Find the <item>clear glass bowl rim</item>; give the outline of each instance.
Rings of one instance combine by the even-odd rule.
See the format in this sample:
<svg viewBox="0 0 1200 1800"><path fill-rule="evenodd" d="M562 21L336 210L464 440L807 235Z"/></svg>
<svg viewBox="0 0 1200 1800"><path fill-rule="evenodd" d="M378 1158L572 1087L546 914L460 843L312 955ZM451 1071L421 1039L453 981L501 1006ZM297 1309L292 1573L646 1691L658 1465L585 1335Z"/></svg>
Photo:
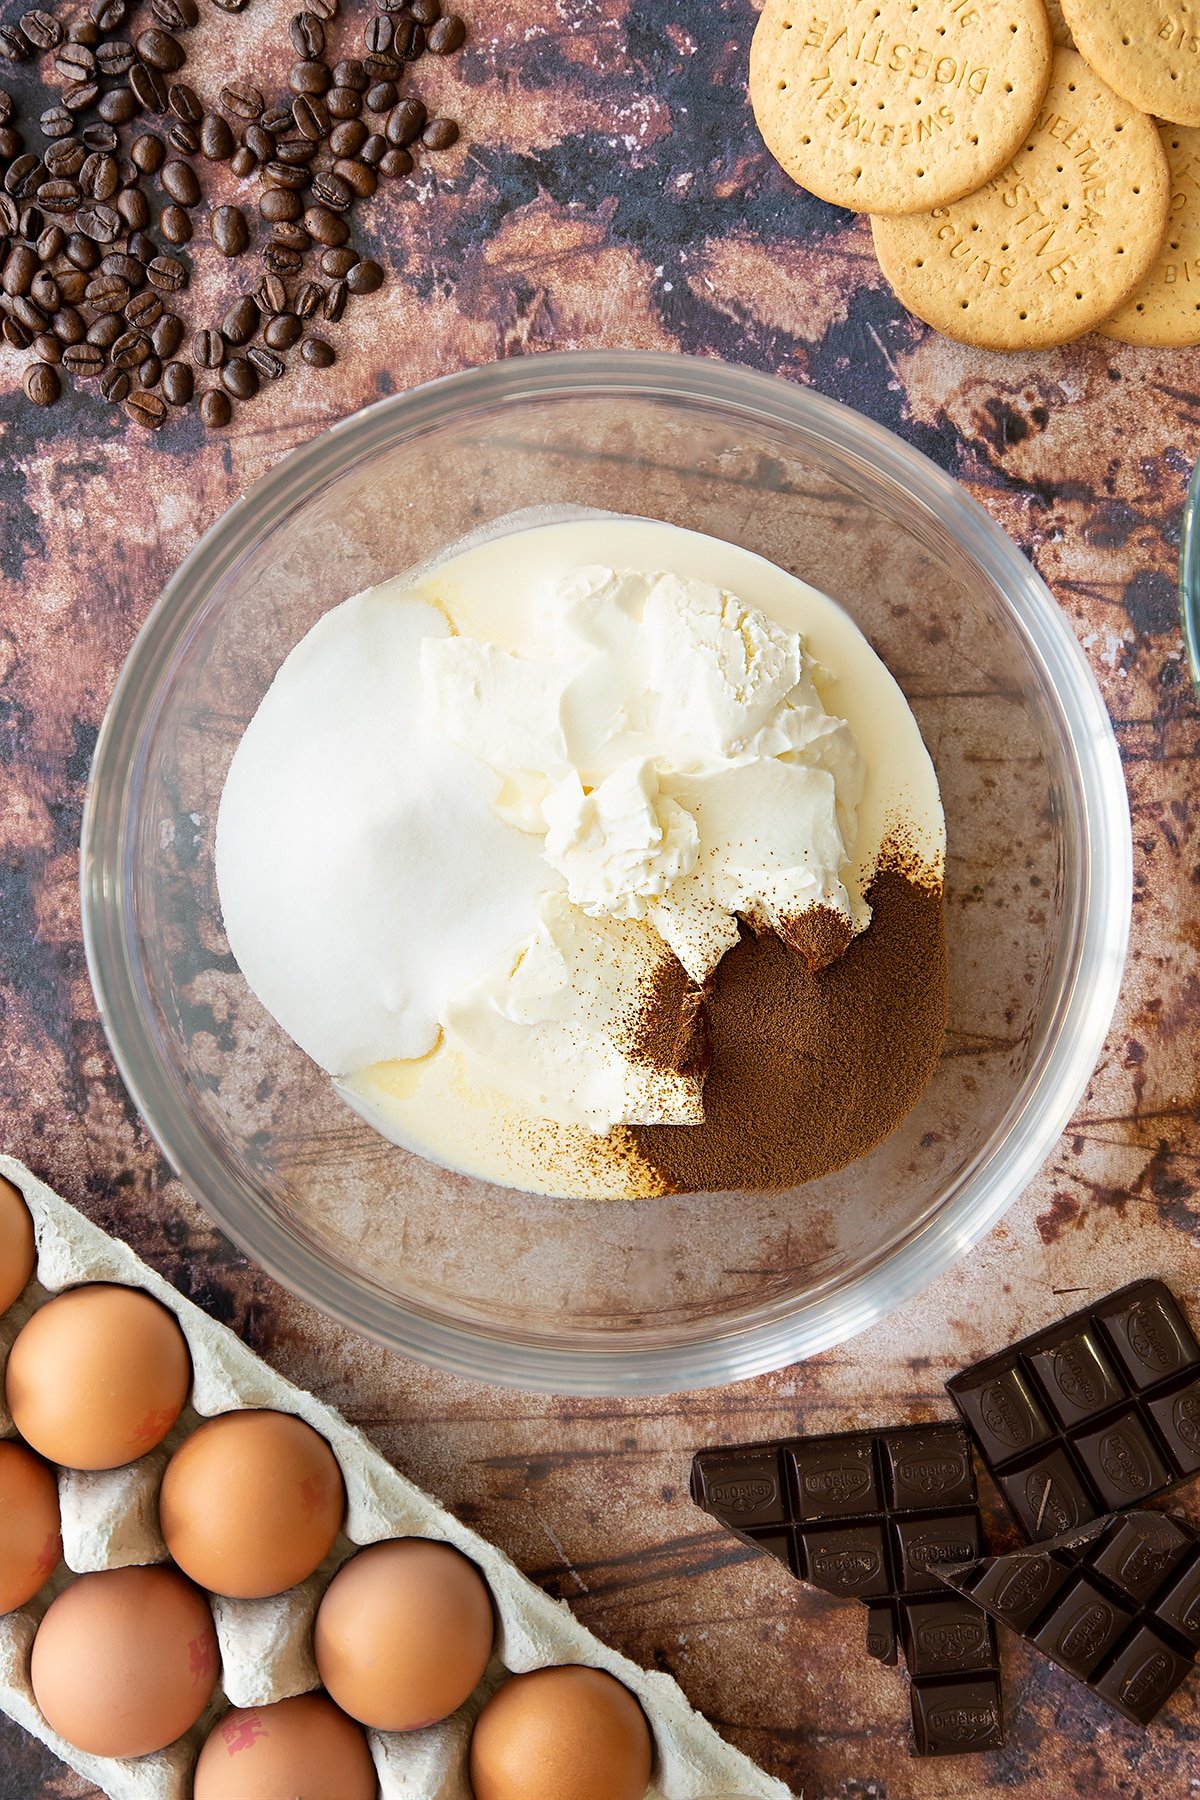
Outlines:
<svg viewBox="0 0 1200 1800"><path fill-rule="evenodd" d="M1098 1059L1118 996L1131 916L1132 854L1129 810L1116 742L1100 690L1073 633L1040 576L985 510L935 464L880 425L834 401L766 374L705 359L635 351L545 353L452 374L372 404L287 454L220 517L172 576L139 632L114 689L96 745L81 827L81 891L84 945L100 1016L121 1075L149 1129L189 1192L227 1236L284 1286L340 1322L401 1353L467 1377L534 1391L586 1395L679 1392L749 1378L840 1344L921 1291L986 1234L1034 1177L1070 1118ZM879 1263L840 1286L761 1321L729 1325L690 1345L560 1346L465 1326L396 1301L323 1258L235 1178L174 1095L154 1047L125 874L131 808L164 686L215 581L312 491L356 459L449 422L530 400L618 396L692 403L788 431L833 453L844 473L859 467L892 488L910 515L947 530L1007 598L1008 610L1058 701L1075 765L1080 829L1077 932L1049 1039L990 1144L958 1178L937 1210Z"/></svg>

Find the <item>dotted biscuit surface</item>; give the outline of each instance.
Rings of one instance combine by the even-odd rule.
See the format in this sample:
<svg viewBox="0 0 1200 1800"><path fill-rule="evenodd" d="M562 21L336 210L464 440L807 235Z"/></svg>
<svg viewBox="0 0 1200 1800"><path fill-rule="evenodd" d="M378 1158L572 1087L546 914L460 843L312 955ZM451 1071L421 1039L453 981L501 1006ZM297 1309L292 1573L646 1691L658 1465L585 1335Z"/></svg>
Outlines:
<svg viewBox="0 0 1200 1800"><path fill-rule="evenodd" d="M1100 327L1102 334L1129 344L1156 347L1183 347L1200 343L1200 128L1169 125L1160 126L1159 134L1171 173L1171 194L1166 237L1147 279L1113 317Z"/></svg>
<svg viewBox="0 0 1200 1800"><path fill-rule="evenodd" d="M1061 0L1062 12L1080 52L1109 85L1139 109L1172 122L1200 126L1200 0L1101 0Z"/></svg>
<svg viewBox="0 0 1200 1800"><path fill-rule="evenodd" d="M1008 162L1037 114L1049 78L1053 43L1043 0L768 0L752 39L750 93L757 123L769 150L793 179L821 198L857 211L890 215L914 214L957 199L979 187Z"/></svg>
<svg viewBox="0 0 1200 1800"><path fill-rule="evenodd" d="M1075 51L1056 51L1053 77L1041 113L1010 163L978 193L916 218L874 220L875 248L884 272L903 303L920 318L959 341L1000 350L1040 349L1072 340L1101 324L1147 279L1165 235L1170 187L1168 165L1154 123L1111 91Z"/></svg>

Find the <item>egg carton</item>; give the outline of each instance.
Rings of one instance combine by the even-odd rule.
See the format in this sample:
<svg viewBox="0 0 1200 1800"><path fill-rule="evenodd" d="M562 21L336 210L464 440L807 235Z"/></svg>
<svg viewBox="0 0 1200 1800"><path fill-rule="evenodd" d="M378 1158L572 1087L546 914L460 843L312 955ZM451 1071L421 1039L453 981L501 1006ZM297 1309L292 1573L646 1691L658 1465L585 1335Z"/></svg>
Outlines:
<svg viewBox="0 0 1200 1800"><path fill-rule="evenodd" d="M3 1371L13 1339L27 1319L57 1291L86 1281L106 1281L142 1288L174 1312L188 1342L195 1374L190 1404L162 1445L133 1463L108 1472L58 1471L65 1562L32 1604L0 1617L0 1708L114 1800L188 1800L198 1746L226 1706L258 1707L320 1687L310 1641L317 1604L334 1572L356 1548L397 1536L422 1536L451 1543L479 1567L491 1588L498 1624L494 1656L477 1691L455 1715L438 1725L409 1733L367 1732L383 1800L472 1800L467 1770L470 1730L484 1702L507 1676L553 1664L580 1663L608 1671L637 1696L651 1725L657 1752L648 1800L789 1800L790 1790L728 1744L692 1709L673 1678L641 1668L604 1644L489 1544L404 1477L341 1415L278 1375L233 1334L176 1292L125 1245L100 1230L14 1159L0 1156L0 1172L22 1192L34 1219L38 1251L36 1278L0 1322L0 1437L15 1431L3 1401ZM30 1655L37 1626L51 1600L76 1574L169 1560L158 1524L158 1489L170 1454L202 1418L240 1408L266 1408L295 1413L327 1439L342 1467L348 1502L343 1532L317 1574L282 1595L257 1601L211 1597L222 1660L222 1678L209 1708L191 1732L161 1752L136 1759L103 1758L76 1750L55 1733L37 1707L30 1681Z"/></svg>

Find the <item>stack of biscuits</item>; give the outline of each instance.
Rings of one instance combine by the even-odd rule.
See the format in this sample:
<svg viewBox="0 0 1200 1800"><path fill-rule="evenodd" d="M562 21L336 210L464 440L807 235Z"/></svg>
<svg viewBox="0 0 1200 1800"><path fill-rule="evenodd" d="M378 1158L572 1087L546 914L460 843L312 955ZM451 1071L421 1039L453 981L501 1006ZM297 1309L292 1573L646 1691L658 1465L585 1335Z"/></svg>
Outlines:
<svg viewBox="0 0 1200 1800"><path fill-rule="evenodd" d="M876 253L887 278L909 311L954 339L995 350L1026 351L1062 344L1094 330L1132 345L1179 346L1200 343L1200 6L1191 0L977 0L766 0L751 51L750 92L757 123L772 154L795 181L824 200L870 215Z"/></svg>

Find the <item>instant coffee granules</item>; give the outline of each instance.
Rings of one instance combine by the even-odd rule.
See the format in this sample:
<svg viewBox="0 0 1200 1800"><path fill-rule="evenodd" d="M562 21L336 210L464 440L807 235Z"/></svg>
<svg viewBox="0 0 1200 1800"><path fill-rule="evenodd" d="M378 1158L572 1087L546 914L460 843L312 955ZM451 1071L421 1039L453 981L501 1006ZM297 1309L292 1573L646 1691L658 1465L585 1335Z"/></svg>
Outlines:
<svg viewBox="0 0 1200 1800"><path fill-rule="evenodd" d="M871 925L826 966L812 967L810 957L771 934L756 936L747 930L718 967L705 1007L711 1061L703 1092L705 1119L700 1125L631 1127L630 1136L638 1152L673 1192L790 1188L846 1166L870 1151L902 1122L931 1080L940 1054L947 1015L948 981L942 890L896 869L883 869L866 894L873 911Z"/></svg>

